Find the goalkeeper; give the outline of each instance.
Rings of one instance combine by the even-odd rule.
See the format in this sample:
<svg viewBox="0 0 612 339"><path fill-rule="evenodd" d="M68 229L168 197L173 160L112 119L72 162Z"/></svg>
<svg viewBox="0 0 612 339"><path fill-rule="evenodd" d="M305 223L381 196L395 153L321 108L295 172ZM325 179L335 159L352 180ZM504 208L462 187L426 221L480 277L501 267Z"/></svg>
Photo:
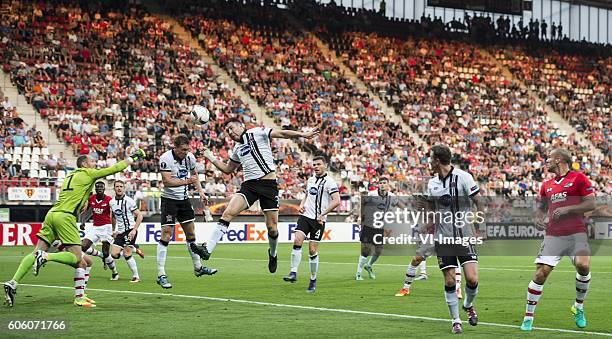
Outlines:
<svg viewBox="0 0 612 339"><path fill-rule="evenodd" d="M137 149L134 154L110 167L102 169L95 169L95 160L86 155L80 156L77 160L77 169L71 173L64 179L58 201L53 206L46 215L42 228L37 234L39 240L33 252L24 257L11 280L4 283L5 297L7 306L13 306L17 285L32 266L34 275L38 275L40 268L48 261L58 262L79 269L84 269L88 266L84 259L81 249L79 232L77 224L77 215L87 202L96 180L124 170L135 161L145 158L146 154L143 150ZM65 251L56 253L47 253L46 251L55 240L59 240L65 247Z"/></svg>

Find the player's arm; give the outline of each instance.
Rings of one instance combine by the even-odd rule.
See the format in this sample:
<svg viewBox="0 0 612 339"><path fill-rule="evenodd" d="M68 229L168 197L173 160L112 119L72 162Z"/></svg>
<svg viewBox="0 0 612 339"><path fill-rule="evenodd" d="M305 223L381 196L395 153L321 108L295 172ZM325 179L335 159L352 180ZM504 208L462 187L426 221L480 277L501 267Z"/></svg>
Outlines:
<svg viewBox="0 0 612 339"><path fill-rule="evenodd" d="M196 172L195 168L191 170L191 177L196 178L194 185L196 190L200 196L200 201L201 199L202 203L205 203L207 199L205 194L204 193L201 182L199 180L197 170Z"/></svg>
<svg viewBox="0 0 612 339"><path fill-rule="evenodd" d="M313 138L316 134L320 133L320 128L318 127L309 132L286 130L271 129L269 133L269 137L272 138L295 139L293 138Z"/></svg>
<svg viewBox="0 0 612 339"><path fill-rule="evenodd" d="M207 148L204 152L204 157L208 159L214 166L224 173L229 174L234 172L240 165L240 163L234 159L230 158L227 162L223 162L216 158L212 152L212 151L209 150Z"/></svg>
<svg viewBox="0 0 612 339"><path fill-rule="evenodd" d="M137 149L134 154L128 156L125 160L121 161L110 167L105 168L101 169L88 169L87 172L94 180L105 177L109 175L117 173L123 171L135 161L142 159L146 157L146 153L141 149Z"/></svg>
<svg viewBox="0 0 612 339"><path fill-rule="evenodd" d="M93 211L89 205L89 200L88 202L81 211L79 215L80 223L80 228L81 230L85 230L85 223L92 217L93 213Z"/></svg>
<svg viewBox="0 0 612 339"><path fill-rule="evenodd" d="M327 215L328 214L337 208L340 204L340 197L339 192L336 191L330 195L331 199L329 206L324 210L321 213L319 217L319 222L322 223Z"/></svg>
<svg viewBox="0 0 612 339"><path fill-rule="evenodd" d="M142 222L142 221L144 217L140 210L139 209L135 209L133 212L134 216L136 217L135 220L135 224L133 230L136 231L137 231Z"/></svg>
<svg viewBox="0 0 612 339"><path fill-rule="evenodd" d="M188 185L193 183L195 184L193 175L191 178L183 179L173 178L171 172L169 171L161 171L162 179L162 181L165 187L176 187ZM197 180L197 175L195 179Z"/></svg>
<svg viewBox="0 0 612 339"><path fill-rule="evenodd" d="M305 210L304 207L307 200L308 194L308 192L307 191L300 203L299 208L299 212L300 214L304 213Z"/></svg>
<svg viewBox="0 0 612 339"><path fill-rule="evenodd" d="M553 218L557 219L566 214L574 214L583 215L596 209L597 205L596 202L595 195L596 194L592 193L585 196L581 197L582 199L579 204L571 205L557 208L553 213Z"/></svg>
<svg viewBox="0 0 612 339"><path fill-rule="evenodd" d="M116 230L117 229L116 224L116 219L113 212L112 214L111 212L111 218L112 232L112 236L114 239L117 235L118 234Z"/></svg>

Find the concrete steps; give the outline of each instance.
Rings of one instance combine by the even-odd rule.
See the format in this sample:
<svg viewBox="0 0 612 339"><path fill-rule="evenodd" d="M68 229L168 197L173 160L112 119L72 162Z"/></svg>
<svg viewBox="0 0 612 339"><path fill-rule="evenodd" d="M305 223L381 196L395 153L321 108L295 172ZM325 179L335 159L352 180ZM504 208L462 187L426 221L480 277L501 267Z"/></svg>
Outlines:
<svg viewBox="0 0 612 339"><path fill-rule="evenodd" d="M11 104L16 107L19 114L19 117L23 119L27 127L35 126L38 131L41 131L47 145L50 154L59 154L59 152L64 152L64 156L68 161L69 164L75 164L76 160L68 146L62 141L57 138L55 132L51 130L46 120L42 119L31 104L29 104L24 96L19 94L17 89L10 81L10 75L0 71L0 83L5 96L9 97Z"/></svg>

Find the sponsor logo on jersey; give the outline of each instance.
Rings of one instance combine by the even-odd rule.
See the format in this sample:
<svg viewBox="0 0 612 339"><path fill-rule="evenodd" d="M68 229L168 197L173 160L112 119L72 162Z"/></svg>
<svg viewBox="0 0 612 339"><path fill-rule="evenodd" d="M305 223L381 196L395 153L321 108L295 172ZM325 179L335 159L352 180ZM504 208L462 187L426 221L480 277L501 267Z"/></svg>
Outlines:
<svg viewBox="0 0 612 339"><path fill-rule="evenodd" d="M448 194L447 194L440 196L438 199L439 204L444 207L449 207L451 204L452 197Z"/></svg>
<svg viewBox="0 0 612 339"><path fill-rule="evenodd" d="M565 201L567 196L567 192L558 192L560 193L556 193L551 196L551 201L552 203L556 203L560 202Z"/></svg>
<svg viewBox="0 0 612 339"><path fill-rule="evenodd" d="M574 183L569 183L563 186L564 188L568 188L572 186L573 184Z"/></svg>
<svg viewBox="0 0 612 339"><path fill-rule="evenodd" d="M123 214L123 211L121 209L117 209L114 211L115 215L120 216L124 215Z"/></svg>
<svg viewBox="0 0 612 339"><path fill-rule="evenodd" d="M180 168L177 173L177 177L180 179L188 178L187 177L188 172L186 168Z"/></svg>
<svg viewBox="0 0 612 339"><path fill-rule="evenodd" d="M102 208L93 208L93 212L97 214L102 214L104 213L104 209Z"/></svg>
<svg viewBox="0 0 612 339"><path fill-rule="evenodd" d="M548 188L547 188L545 192L547 193L553 190L553 189L554 188L550 187Z"/></svg>
<svg viewBox="0 0 612 339"><path fill-rule="evenodd" d="M251 152L251 149L249 145L243 145L238 151L238 152L241 157L245 156Z"/></svg>
<svg viewBox="0 0 612 339"><path fill-rule="evenodd" d="M316 187L312 187L309 189L309 193L312 195L317 195L318 191L318 188Z"/></svg>
<svg viewBox="0 0 612 339"><path fill-rule="evenodd" d="M386 206L386 204L381 202L381 204L380 202L377 206L377 208L380 210L385 210Z"/></svg>

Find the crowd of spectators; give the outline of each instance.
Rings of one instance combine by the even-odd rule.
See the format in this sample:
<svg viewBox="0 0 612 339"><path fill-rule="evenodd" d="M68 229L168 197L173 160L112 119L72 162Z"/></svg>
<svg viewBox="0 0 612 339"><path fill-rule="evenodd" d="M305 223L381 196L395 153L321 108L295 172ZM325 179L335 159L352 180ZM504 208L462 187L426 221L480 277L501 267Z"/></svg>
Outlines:
<svg viewBox="0 0 612 339"><path fill-rule="evenodd" d="M278 8L231 1L184 6L182 22L200 42L203 48L261 105L282 127L295 129L323 124L323 133L309 144L303 144L304 148L314 152L321 152L330 157L332 166L357 189L364 190L380 176L386 174L403 183L412 182L423 176L424 151L417 148L407 133L403 132L398 125L390 121L367 93L359 90L342 73L333 60L323 54L313 38L292 27Z"/></svg>
<svg viewBox="0 0 612 339"><path fill-rule="evenodd" d="M228 117L240 117L249 127L259 123L243 100L226 84L220 81L197 53L172 33L170 25L137 6L129 6L108 8L96 3L69 4L57 1L37 2L20 1L2 4L2 15L0 19L0 42L4 72L10 72L12 81L46 120L60 138L65 141L76 155L88 154L97 160L98 166L110 166L138 147L145 148L151 157L132 166L127 178L158 177L146 174L157 170L157 158L172 145L172 137L182 132L190 135L192 149L197 159L199 172L230 181L205 161L202 153L206 146L225 158L234 141L221 134L220 124ZM193 125L186 114L195 103L208 107L213 117L207 126ZM281 187L304 172L293 170L281 171ZM301 165L300 157L279 143L276 147L285 149L286 159ZM234 185L219 194L227 195L235 189ZM162 184L154 180L153 185L158 188Z"/></svg>

